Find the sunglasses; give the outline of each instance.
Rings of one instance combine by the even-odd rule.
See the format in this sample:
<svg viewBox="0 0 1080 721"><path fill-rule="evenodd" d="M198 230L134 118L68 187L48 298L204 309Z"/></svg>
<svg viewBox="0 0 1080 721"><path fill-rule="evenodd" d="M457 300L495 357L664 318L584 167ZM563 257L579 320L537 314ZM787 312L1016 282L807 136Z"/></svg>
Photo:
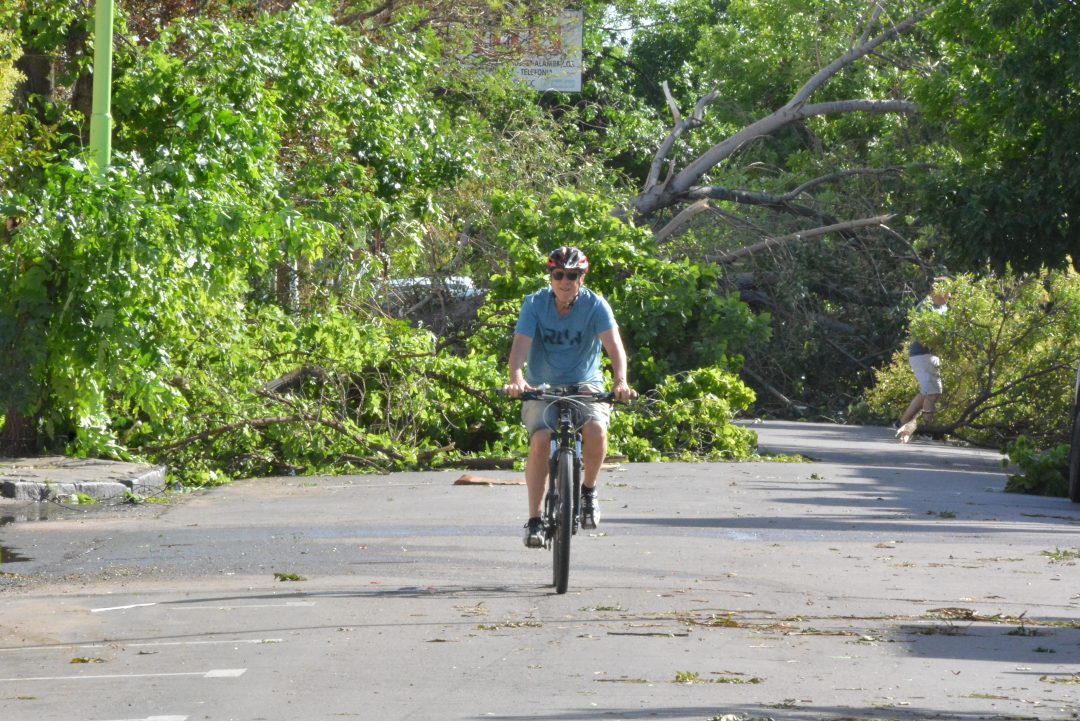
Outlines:
<svg viewBox="0 0 1080 721"><path fill-rule="evenodd" d="M550 273L553 280L562 281L564 278L571 281L576 281L584 274L579 271L571 271L555 270Z"/></svg>

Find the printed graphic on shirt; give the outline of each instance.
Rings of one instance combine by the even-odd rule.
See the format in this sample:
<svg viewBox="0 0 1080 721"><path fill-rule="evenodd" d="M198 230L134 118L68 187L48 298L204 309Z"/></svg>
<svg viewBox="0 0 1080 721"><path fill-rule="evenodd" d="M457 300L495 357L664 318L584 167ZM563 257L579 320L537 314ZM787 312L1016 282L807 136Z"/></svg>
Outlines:
<svg viewBox="0 0 1080 721"><path fill-rule="evenodd" d="M579 346L583 341L583 332L578 330L572 334L569 330L543 329L543 342L547 345L568 346L572 347Z"/></svg>

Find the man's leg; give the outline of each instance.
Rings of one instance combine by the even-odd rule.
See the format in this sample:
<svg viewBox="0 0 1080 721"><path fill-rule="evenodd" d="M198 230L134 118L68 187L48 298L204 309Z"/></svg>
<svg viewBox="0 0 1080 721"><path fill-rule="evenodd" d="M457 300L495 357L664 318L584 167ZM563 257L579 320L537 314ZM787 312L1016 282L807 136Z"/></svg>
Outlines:
<svg viewBox="0 0 1080 721"><path fill-rule="evenodd" d="M924 408L927 397L920 392L913 398L901 419L901 424L903 425L915 419Z"/></svg>
<svg viewBox="0 0 1080 721"><path fill-rule="evenodd" d="M917 418L923 407L925 397L920 391L912 400L901 419L901 424L895 435L903 443L908 443L915 433L917 426Z"/></svg>
<svg viewBox="0 0 1080 721"><path fill-rule="evenodd" d="M941 394L931 394L925 396L922 408L922 414L924 423L929 424L933 423L936 411L936 404Z"/></svg>
<svg viewBox="0 0 1080 721"><path fill-rule="evenodd" d="M598 474L607 452L607 430L600 422L590 421L582 429L582 451L584 470L582 484L584 488L594 488Z"/></svg>
<svg viewBox="0 0 1080 721"><path fill-rule="evenodd" d="M583 466L581 520L581 526L585 529L595 529L600 517L599 505L597 501L595 487L599 471L607 452L607 431L605 425L596 421L589 421L582 429L582 446Z"/></svg>
<svg viewBox="0 0 1080 721"><path fill-rule="evenodd" d="M550 441L550 432L546 430L535 432L531 437L529 454L526 463L525 473L528 494L529 514L525 528L524 543L528 548L542 548L544 543L544 532L540 517L547 476Z"/></svg>
<svg viewBox="0 0 1080 721"><path fill-rule="evenodd" d="M530 450L526 463L525 474L528 492L529 518L539 517L546 488L549 467L551 432L546 430L534 432L530 441Z"/></svg>

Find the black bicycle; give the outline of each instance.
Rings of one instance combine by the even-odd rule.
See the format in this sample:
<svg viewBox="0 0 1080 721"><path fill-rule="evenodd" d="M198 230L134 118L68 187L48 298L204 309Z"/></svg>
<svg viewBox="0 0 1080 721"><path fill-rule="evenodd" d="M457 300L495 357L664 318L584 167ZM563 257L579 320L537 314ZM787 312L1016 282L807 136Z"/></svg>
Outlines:
<svg viewBox="0 0 1080 721"><path fill-rule="evenodd" d="M562 594L568 590L571 536L575 535L580 525L582 465L581 451L580 412L587 403L602 402L610 404L614 403L613 393L581 392L575 387L556 388L541 388L523 393L519 399L546 401L555 405L558 421L552 431L552 449L549 464L549 481L542 512L545 541L545 547L553 551L553 584L557 593Z"/></svg>

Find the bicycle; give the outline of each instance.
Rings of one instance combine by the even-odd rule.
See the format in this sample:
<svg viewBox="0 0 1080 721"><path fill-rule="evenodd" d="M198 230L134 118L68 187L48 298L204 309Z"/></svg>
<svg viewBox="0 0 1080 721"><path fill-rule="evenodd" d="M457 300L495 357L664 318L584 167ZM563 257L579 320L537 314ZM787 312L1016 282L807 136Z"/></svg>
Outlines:
<svg viewBox="0 0 1080 721"><path fill-rule="evenodd" d="M552 431L552 438L548 485L541 516L544 528L545 548L553 551L553 584L557 593L564 594L568 587L570 559L570 540L580 527L582 462L580 425L577 412L585 403L596 402L614 403L614 393L580 392L576 387L552 388L542 386L537 389L525 392L519 397L521 401L531 400L548 401L556 406L558 421Z"/></svg>

